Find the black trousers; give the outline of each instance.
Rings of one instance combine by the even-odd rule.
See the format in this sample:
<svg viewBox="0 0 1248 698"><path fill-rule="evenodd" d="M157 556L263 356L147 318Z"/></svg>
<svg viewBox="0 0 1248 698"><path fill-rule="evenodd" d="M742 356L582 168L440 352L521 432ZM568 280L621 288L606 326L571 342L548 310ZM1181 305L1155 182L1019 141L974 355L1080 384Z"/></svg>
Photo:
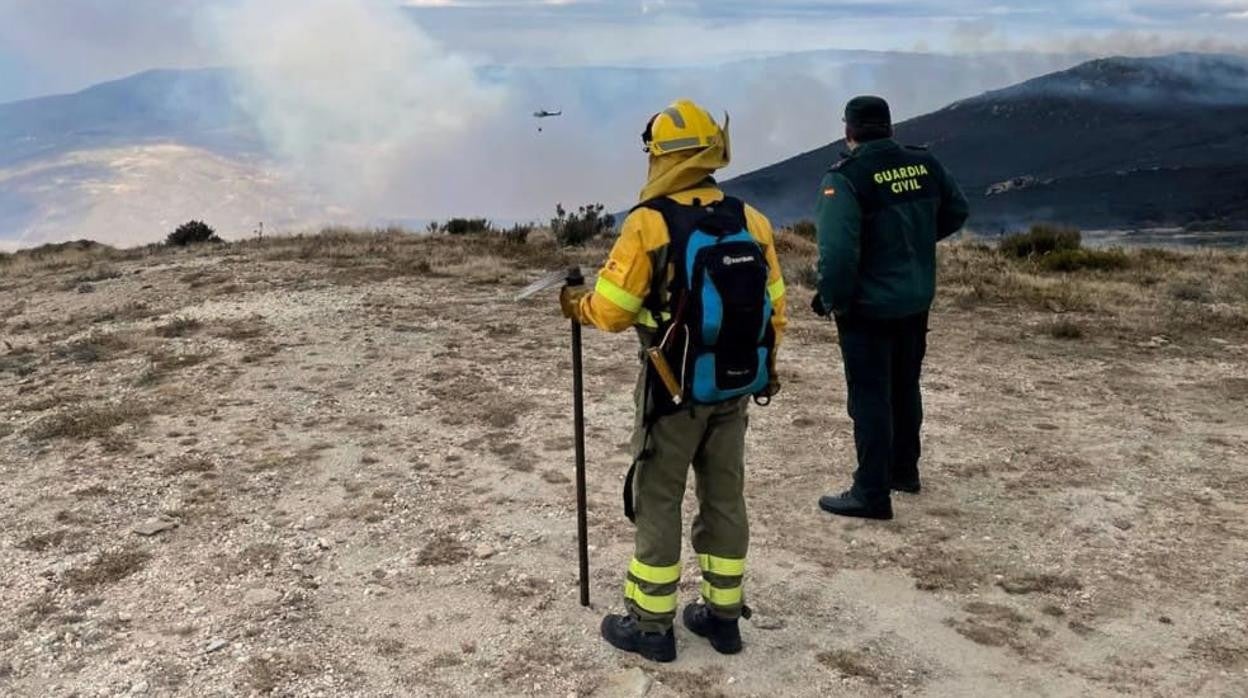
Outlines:
<svg viewBox="0 0 1248 698"><path fill-rule="evenodd" d="M923 413L920 380L923 360L925 356L929 315L925 313L898 319L881 319L856 316L837 317L837 322L848 391L848 410L853 421L858 466L854 476L853 492L866 501L876 503L890 498L891 482L917 479L921 449L920 435Z"/></svg>

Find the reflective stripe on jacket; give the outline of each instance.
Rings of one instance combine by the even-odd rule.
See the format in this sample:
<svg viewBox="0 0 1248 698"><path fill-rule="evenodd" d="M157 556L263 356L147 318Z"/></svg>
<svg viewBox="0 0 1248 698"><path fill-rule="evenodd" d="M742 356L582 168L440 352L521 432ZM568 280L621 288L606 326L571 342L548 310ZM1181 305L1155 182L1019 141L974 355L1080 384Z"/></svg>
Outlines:
<svg viewBox="0 0 1248 698"><path fill-rule="evenodd" d="M654 328L658 323L643 306L645 297L651 292L654 261L662 256L670 241L666 224L661 214L649 208L638 208L627 217L606 263L600 271L594 292L581 299L578 312L581 322L609 332L622 332L634 326ZM775 247L773 229L768 219L755 209L746 205L747 230L763 249L769 270L769 292L774 308L773 323L778 347L787 324L785 284ZM696 198L705 204L723 200L724 194L717 187L707 186L672 194L669 198L689 206Z"/></svg>

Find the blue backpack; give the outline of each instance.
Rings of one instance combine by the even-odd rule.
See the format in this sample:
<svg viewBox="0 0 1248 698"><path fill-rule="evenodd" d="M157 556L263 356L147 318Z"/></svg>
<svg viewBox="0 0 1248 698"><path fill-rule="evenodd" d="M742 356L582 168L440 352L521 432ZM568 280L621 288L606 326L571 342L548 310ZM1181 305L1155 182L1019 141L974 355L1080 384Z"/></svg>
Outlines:
<svg viewBox="0 0 1248 698"><path fill-rule="evenodd" d="M682 205L664 196L639 205L662 214L671 237L666 260L656 264L653 287L644 305L660 323L654 342L676 374L683 393L682 400L674 401L659 381L651 380L653 403L660 413L671 412L678 403L715 404L745 396L758 395L768 386L770 361L776 343L772 323L773 307L768 291L769 269L763 248L748 231L743 201L729 197L709 205Z"/></svg>

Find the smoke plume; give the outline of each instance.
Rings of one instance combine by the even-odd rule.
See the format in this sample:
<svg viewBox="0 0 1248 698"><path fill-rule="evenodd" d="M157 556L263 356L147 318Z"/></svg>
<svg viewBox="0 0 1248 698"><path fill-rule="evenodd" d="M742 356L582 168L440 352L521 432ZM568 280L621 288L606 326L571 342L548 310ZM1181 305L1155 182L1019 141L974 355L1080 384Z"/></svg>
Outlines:
<svg viewBox="0 0 1248 698"><path fill-rule="evenodd" d="M472 166L471 154L481 154L479 145L498 117L506 96L502 88L483 84L470 62L444 49L392 4L367 0L244 0L209 14L207 24L227 62L241 69L242 106L253 117L273 154L297 176L325 194L327 204L379 216L439 209L439 203L465 182L454 174Z"/></svg>

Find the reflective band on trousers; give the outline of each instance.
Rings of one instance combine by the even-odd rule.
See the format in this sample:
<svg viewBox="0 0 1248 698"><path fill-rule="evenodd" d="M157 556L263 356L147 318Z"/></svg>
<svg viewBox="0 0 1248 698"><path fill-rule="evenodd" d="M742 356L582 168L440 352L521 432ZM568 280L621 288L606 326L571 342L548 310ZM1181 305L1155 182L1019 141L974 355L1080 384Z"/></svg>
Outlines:
<svg viewBox="0 0 1248 698"><path fill-rule="evenodd" d="M723 577L740 577L744 575L745 571L745 559L738 559L724 558L706 554L703 554L699 556L699 563L702 570Z"/></svg>
<svg viewBox="0 0 1248 698"><path fill-rule="evenodd" d="M634 558L630 561L629 572L638 579L651 584L658 585L674 584L679 582L682 568L680 564L659 567L648 565Z"/></svg>
<svg viewBox="0 0 1248 698"><path fill-rule="evenodd" d="M773 302L784 296L786 292L785 284L782 277L768 287L769 295Z"/></svg>
<svg viewBox="0 0 1248 698"><path fill-rule="evenodd" d="M739 585L733 588L727 589L718 588L714 586L709 582L704 580L701 586L701 592L702 596L709 604L719 607L733 607L742 604L743 600L743 588Z"/></svg>
<svg viewBox="0 0 1248 698"><path fill-rule="evenodd" d="M643 299L631 294L616 284L600 276L596 283L595 292L629 313L636 313L642 309Z"/></svg>
<svg viewBox="0 0 1248 698"><path fill-rule="evenodd" d="M643 610L655 614L663 614L674 613L678 605L677 593L655 596L644 593L636 582L629 580L625 584L624 595L626 599L630 600Z"/></svg>

